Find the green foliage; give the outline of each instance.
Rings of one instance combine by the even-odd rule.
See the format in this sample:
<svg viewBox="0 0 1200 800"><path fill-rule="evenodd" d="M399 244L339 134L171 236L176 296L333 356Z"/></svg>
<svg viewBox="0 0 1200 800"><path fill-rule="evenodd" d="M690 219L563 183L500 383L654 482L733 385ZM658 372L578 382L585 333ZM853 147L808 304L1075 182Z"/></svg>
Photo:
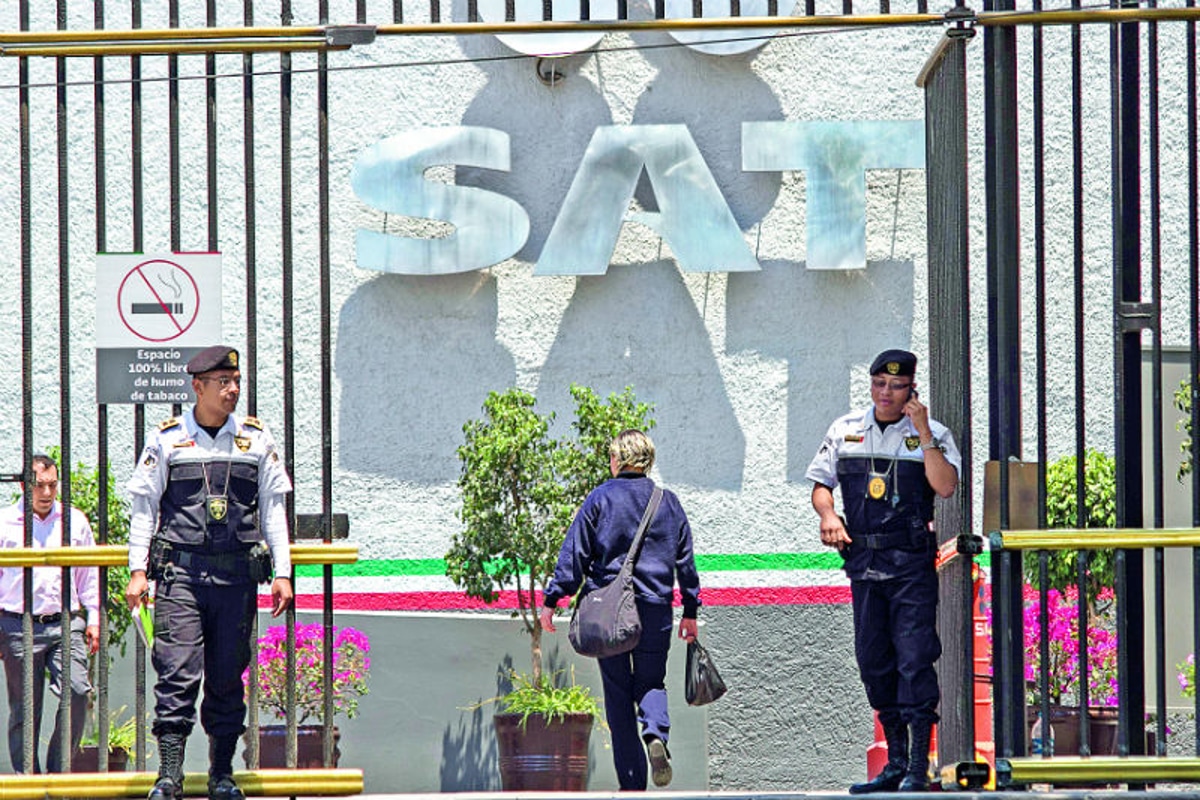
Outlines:
<svg viewBox="0 0 1200 800"><path fill-rule="evenodd" d="M1046 471L1047 528L1114 528L1116 521L1116 466L1114 457L1089 448L1085 453L1084 478L1087 518L1080 524L1077 503L1076 458L1073 454L1051 462ZM1072 550L1049 551L1049 587L1061 591L1076 584L1078 551ZM1102 587L1113 587L1114 577L1113 551L1109 550L1093 550L1089 552L1088 581L1088 595L1093 601ZM1025 564L1027 580L1036 586L1038 578L1038 557L1036 552L1029 552Z"/></svg>
<svg viewBox="0 0 1200 800"><path fill-rule="evenodd" d="M652 428L651 405L637 402L631 386L602 402L590 388L573 385L569 388L577 406L571 434L555 440L550 433L556 415L538 413L533 395L516 388L489 394L483 405L484 417L464 424L464 442L456 451L463 468L458 483L463 502L458 514L464 525L445 557L447 576L469 596L491 604L505 588L514 587L518 595L518 613L532 638L533 685L541 685L540 625L534 600L552 576L557 557L573 515L590 490L609 477L607 445L621 430Z"/></svg>
<svg viewBox="0 0 1200 800"><path fill-rule="evenodd" d="M137 730L137 722L135 717L131 715L121 719L127 707L123 706L109 714L108 752L123 750L129 755L133 757L136 746ZM95 746L99 744L99 738L96 720L92 718L89 725L90 729L81 736L80 744L84 746Z"/></svg>
<svg viewBox="0 0 1200 800"><path fill-rule="evenodd" d="M498 699L501 712L520 714L523 726L531 715L544 715L550 720L561 719L567 714L576 713L591 714L596 721L600 719L600 703L591 693L589 688L575 683L573 677L570 685L555 685L550 677L543 677L536 683L528 676L514 672L509 674L514 687L509 693Z"/></svg>
<svg viewBox="0 0 1200 800"><path fill-rule="evenodd" d="M131 623L124 592L129 579L129 572L127 566L109 568L107 583L104 593L109 629L109 647L118 646L123 657L126 651L125 634ZM70 472L71 505L84 513L98 539L100 517L98 513L100 478L98 469L79 461ZM127 500L117 490L115 479L110 471L108 475L106 505L107 529L107 544L128 544L129 512ZM54 446L47 449L46 453L57 463L61 463L61 447Z"/></svg>
<svg viewBox="0 0 1200 800"><path fill-rule="evenodd" d="M1192 386L1190 381L1185 378L1181 382L1174 394L1174 406L1185 416L1176 423L1177 430L1184 431L1186 437L1180 446L1182 459L1177 471L1177 478L1181 481L1192 472L1192 427L1191 414L1192 410L1191 391Z"/></svg>

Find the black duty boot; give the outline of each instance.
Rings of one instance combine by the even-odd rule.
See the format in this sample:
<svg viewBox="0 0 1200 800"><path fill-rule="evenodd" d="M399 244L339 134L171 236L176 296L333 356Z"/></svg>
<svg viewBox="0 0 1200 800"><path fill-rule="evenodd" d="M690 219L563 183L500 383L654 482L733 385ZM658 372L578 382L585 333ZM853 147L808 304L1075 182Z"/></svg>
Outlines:
<svg viewBox="0 0 1200 800"><path fill-rule="evenodd" d="M849 793L853 795L896 791L907 773L909 760L908 727L900 720L885 722L881 721L888 748L888 762L880 773L873 779L867 782L855 784L849 787Z"/></svg>
<svg viewBox="0 0 1200 800"><path fill-rule="evenodd" d="M208 795L211 800L245 800L245 796L232 778L233 769L232 764L239 736L235 735L210 736L210 766L208 786Z"/></svg>
<svg viewBox="0 0 1200 800"><path fill-rule="evenodd" d="M182 766L186 739L182 733L174 732L164 732L157 736L159 756L159 776L148 796L148 800L182 800L184 795Z"/></svg>
<svg viewBox="0 0 1200 800"><path fill-rule="evenodd" d="M912 732L908 771L899 786L899 792L925 792L930 790L929 771L929 755L933 725L932 721L917 721L912 723Z"/></svg>

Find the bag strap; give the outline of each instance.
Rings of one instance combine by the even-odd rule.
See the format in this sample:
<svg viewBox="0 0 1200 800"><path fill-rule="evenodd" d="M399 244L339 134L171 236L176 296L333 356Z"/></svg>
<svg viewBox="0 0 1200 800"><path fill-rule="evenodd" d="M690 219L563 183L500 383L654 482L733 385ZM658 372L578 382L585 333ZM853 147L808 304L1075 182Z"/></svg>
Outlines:
<svg viewBox="0 0 1200 800"><path fill-rule="evenodd" d="M632 573L632 570L640 551L640 546L648 527L660 504L664 491L656 485L653 490L634 538L631 544L629 552L622 567L623 572L628 568L628 572Z"/></svg>

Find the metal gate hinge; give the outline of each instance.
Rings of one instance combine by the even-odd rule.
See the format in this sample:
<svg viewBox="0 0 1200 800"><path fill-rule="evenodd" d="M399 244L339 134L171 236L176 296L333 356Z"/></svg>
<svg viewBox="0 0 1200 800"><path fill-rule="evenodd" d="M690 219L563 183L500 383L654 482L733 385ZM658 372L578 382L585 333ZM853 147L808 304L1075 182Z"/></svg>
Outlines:
<svg viewBox="0 0 1200 800"><path fill-rule="evenodd" d="M953 38L972 38L975 34L974 26L977 18L973 10L965 5L959 4L947 11L943 17L947 25L946 36Z"/></svg>
<svg viewBox="0 0 1200 800"><path fill-rule="evenodd" d="M1149 329L1157 330L1157 307L1155 303L1118 303L1116 312L1118 328L1122 332L1126 332Z"/></svg>

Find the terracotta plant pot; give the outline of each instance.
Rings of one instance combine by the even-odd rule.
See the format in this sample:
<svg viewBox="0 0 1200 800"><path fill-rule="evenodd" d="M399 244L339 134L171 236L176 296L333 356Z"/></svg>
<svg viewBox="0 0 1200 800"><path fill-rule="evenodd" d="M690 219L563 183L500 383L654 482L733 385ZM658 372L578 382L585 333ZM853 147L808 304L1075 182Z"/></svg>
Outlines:
<svg viewBox="0 0 1200 800"><path fill-rule="evenodd" d="M97 745L81 745L76 751L72 758L71 767L72 772L94 773L99 772L99 749ZM108 755L108 772L114 772L127 771L130 755L125 749L111 749Z"/></svg>
<svg viewBox="0 0 1200 800"><path fill-rule="evenodd" d="M259 768L287 768L286 757L287 729L286 725L259 726ZM322 725L300 725L297 730L297 759L296 768L303 769L324 768L322 733ZM337 767L340 757L340 729L335 725L332 730L333 744L332 762L331 767ZM243 756L248 767L250 766L249 751L244 751ZM249 736L250 730L244 735Z"/></svg>
<svg viewBox="0 0 1200 800"><path fill-rule="evenodd" d="M502 786L504 791L582 791L586 789L588 773L588 747L594 720L591 714L573 713L550 722L543 716L530 716L523 726L520 714L496 714L494 718Z"/></svg>
<svg viewBox="0 0 1200 800"><path fill-rule="evenodd" d="M1088 712L1088 736L1091 755L1117 755L1117 740L1118 710L1113 707L1089 707ZM1054 754L1058 756L1079 756L1080 738L1080 717L1078 707L1051 705L1050 710L1050 720L1053 731L1054 745ZM1036 722L1040 707L1032 706L1027 709L1028 722L1031 726ZM1153 737L1147 734L1147 753L1153 753Z"/></svg>

